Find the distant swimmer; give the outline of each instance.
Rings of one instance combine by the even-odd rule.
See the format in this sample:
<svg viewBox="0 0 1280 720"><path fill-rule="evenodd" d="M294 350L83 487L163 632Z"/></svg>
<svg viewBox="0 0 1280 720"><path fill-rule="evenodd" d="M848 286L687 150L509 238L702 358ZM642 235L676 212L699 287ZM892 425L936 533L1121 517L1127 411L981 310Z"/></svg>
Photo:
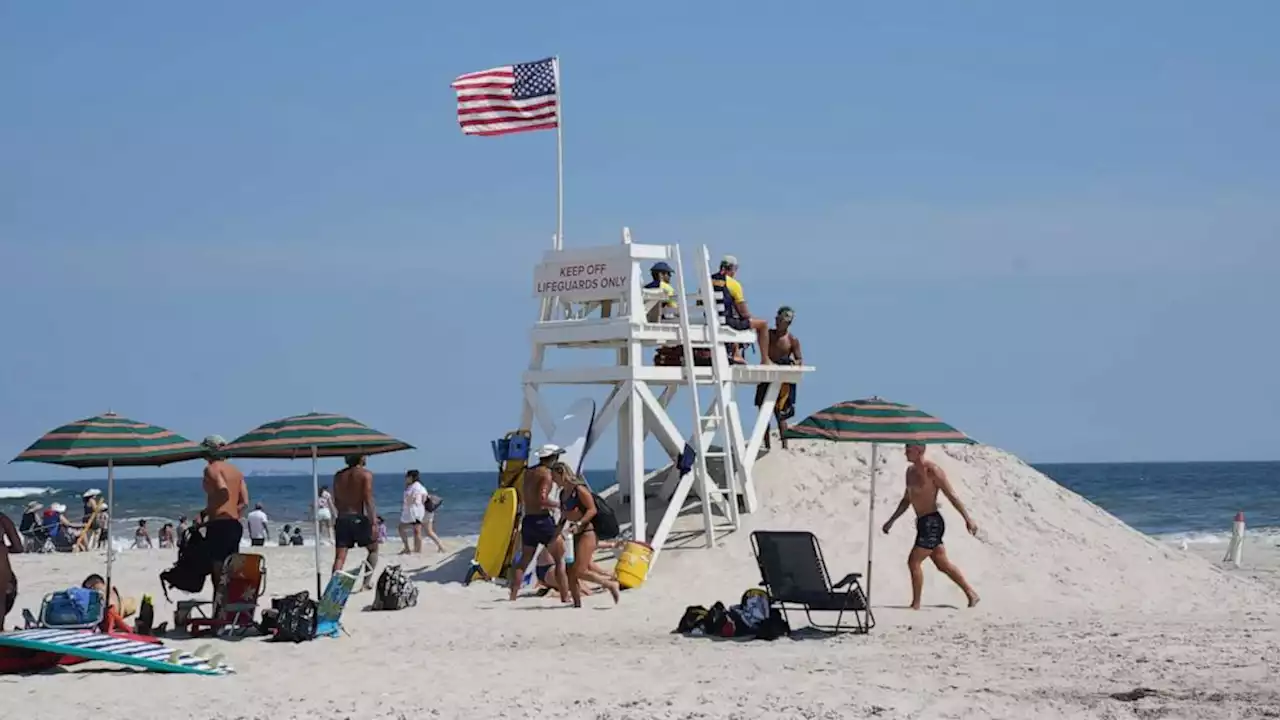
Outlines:
<svg viewBox="0 0 1280 720"><path fill-rule="evenodd" d="M365 575L362 587L367 590L372 588L374 570L377 566L379 546L375 532L377 515L373 492L373 475L365 466L365 455L353 454L345 457L346 467L334 475L333 502L336 512L333 528L335 551L335 557L332 570L334 574L344 568L348 551L357 546L367 548L367 558L363 565Z"/></svg>
<svg viewBox="0 0 1280 720"><path fill-rule="evenodd" d="M803 358L799 339L790 332L795 313L792 308L785 305L779 308L775 320L776 327L769 330L768 356L776 365L803 365ZM774 418L777 422L782 449L788 448L785 436L787 421L795 415L796 383L785 383L781 387L774 405ZM762 406L769 384L759 383L756 388L755 405L758 409ZM765 433L764 444L766 449L771 448L769 434Z"/></svg>
<svg viewBox="0 0 1280 720"><path fill-rule="evenodd" d="M509 584L511 601L516 599L527 568L534 561L539 546L545 546L554 560L554 586L559 590L561 602L570 602L568 579L564 563L565 546L563 539L557 532L557 523L551 511L560 507L559 503L549 497L553 485L552 468L565 451L555 444L545 444L535 452L541 462L524 473L522 490L523 514L520 525L521 543L522 547L519 562L512 569Z"/></svg>
<svg viewBox="0 0 1280 720"><path fill-rule="evenodd" d="M908 558L908 563L912 585L912 609L919 609L923 585L922 564L925 558L931 557L935 566L957 584L966 595L969 607L977 606L980 597L967 582L958 568L949 561L943 541L945 522L938 509L937 495L940 490L965 520L967 531L975 536L979 528L955 494L944 472L940 467L924 458L925 446L917 444L906 445L907 459L911 464L906 473L906 486L903 497L895 511L883 527L883 533L889 533L893 524L910 506L916 513L916 539Z"/></svg>
<svg viewBox="0 0 1280 720"><path fill-rule="evenodd" d="M239 552L243 531L241 514L249 501L247 486L242 472L226 459L224 448L227 443L221 436L211 435L202 442L202 452L207 464L203 474L202 484L206 497L204 529L205 545L212 564L212 581L216 592L222 576L223 565L226 558Z"/></svg>
<svg viewBox="0 0 1280 720"><path fill-rule="evenodd" d="M755 330L762 357L761 364L766 365L774 364L767 352L769 341L768 323L764 318L751 317L742 286L736 278L738 262L735 256L725 255L721 262L719 271L711 276L712 286L720 296L720 300L723 305L721 320L728 326L736 330ZM729 346L732 351L731 362L738 364L746 364L739 344Z"/></svg>

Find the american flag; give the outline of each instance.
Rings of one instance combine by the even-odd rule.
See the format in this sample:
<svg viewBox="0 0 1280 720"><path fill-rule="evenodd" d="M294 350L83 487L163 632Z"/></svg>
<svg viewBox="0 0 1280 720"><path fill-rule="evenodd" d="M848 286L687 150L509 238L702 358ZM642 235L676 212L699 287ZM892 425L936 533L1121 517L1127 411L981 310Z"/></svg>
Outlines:
<svg viewBox="0 0 1280 720"><path fill-rule="evenodd" d="M486 136L556 128L558 124L558 96L556 63L553 58L538 61L505 66L464 74L456 78L452 85L456 92L458 103L458 120L464 134Z"/></svg>

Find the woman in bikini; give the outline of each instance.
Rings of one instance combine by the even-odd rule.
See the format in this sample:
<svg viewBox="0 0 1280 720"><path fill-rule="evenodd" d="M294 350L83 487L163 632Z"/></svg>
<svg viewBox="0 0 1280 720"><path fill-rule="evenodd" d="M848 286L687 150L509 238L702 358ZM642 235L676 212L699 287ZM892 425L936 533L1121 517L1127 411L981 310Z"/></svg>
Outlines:
<svg viewBox="0 0 1280 720"><path fill-rule="evenodd" d="M557 531L567 527L573 535L574 549L574 562L568 569L569 588L574 607L581 607L581 581L586 580L607 589L616 604L619 599L619 584L594 566L592 561L598 541L595 522L598 517L596 504L586 483L565 463L557 463L552 469L553 481L561 488L560 503L562 515Z"/></svg>

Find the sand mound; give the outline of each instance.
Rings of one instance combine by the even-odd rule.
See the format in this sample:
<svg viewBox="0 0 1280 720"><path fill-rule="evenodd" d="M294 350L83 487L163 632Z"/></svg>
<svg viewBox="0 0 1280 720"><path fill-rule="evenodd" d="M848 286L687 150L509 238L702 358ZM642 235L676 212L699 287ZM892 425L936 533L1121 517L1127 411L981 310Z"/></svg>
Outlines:
<svg viewBox="0 0 1280 720"><path fill-rule="evenodd" d="M982 597L982 605L1012 612L1083 610L1180 611L1230 605L1238 609L1267 602L1261 586L1227 575L1200 558L1146 536L1002 450L980 446L931 447L929 457L944 469L980 528L977 538L968 534L958 513L943 500L941 510L947 522L946 543L950 556ZM870 445L796 441L789 452L775 451L758 462L755 473L761 510L744 518L744 532L725 537L723 551L734 556L731 565L751 571L733 578L750 582L755 572L747 534L753 529L805 529L820 538L833 576L864 569L867 542ZM877 605L907 604L911 596L905 560L914 539L914 515L909 509L886 537L879 529L901 499L906 461L901 448L881 447L875 514L876 537L872 595ZM964 605L964 593L926 562L924 604ZM719 571L690 551L671 564L696 564L712 576Z"/></svg>

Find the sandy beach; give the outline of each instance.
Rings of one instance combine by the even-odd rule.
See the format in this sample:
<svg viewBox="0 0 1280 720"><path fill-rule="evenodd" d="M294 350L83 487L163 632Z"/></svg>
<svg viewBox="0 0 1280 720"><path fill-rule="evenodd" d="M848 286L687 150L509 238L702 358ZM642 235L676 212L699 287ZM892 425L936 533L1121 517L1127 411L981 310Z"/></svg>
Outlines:
<svg viewBox="0 0 1280 720"><path fill-rule="evenodd" d="M1222 546L1195 546L1186 552L1141 534L1007 454L987 447L930 449L981 527L971 538L954 510L945 506L949 554L983 597L978 608L965 609L961 592L928 565L923 610L904 609L911 595L904 560L913 538L910 513L888 536L877 535L873 596L878 625L868 636L821 637L807 632L772 642L688 638L670 633L688 604L733 603L759 580L747 537L751 529L809 529L819 536L833 574L863 569L867 531L868 448L796 442L790 452L776 451L757 464L756 475L762 509L714 548L665 551L644 588L626 592L617 606L601 593L576 612L547 597L506 602L502 587L459 584L472 553L467 538L447 539L451 554L426 553L404 563L421 590L418 606L397 612L364 612L373 593L354 594L343 620L350 635L295 645L262 641L167 640L178 648L216 642L238 673L224 678L170 676L122 670L99 663L33 676L0 676L0 718L83 718L89 713L135 718L630 718L1280 718L1280 546L1250 541L1241 569L1221 567ZM34 608L43 594L75 583L103 567L103 554L15 556L22 589L18 608ZM155 577L173 562L173 551L123 552L116 566L117 583L127 595L155 594L159 619L172 619ZM266 548L269 596L308 589L314 582L311 548ZM875 522L884 523L902 494L903 453L889 448L879 475ZM382 564L399 562L394 541Z"/></svg>

